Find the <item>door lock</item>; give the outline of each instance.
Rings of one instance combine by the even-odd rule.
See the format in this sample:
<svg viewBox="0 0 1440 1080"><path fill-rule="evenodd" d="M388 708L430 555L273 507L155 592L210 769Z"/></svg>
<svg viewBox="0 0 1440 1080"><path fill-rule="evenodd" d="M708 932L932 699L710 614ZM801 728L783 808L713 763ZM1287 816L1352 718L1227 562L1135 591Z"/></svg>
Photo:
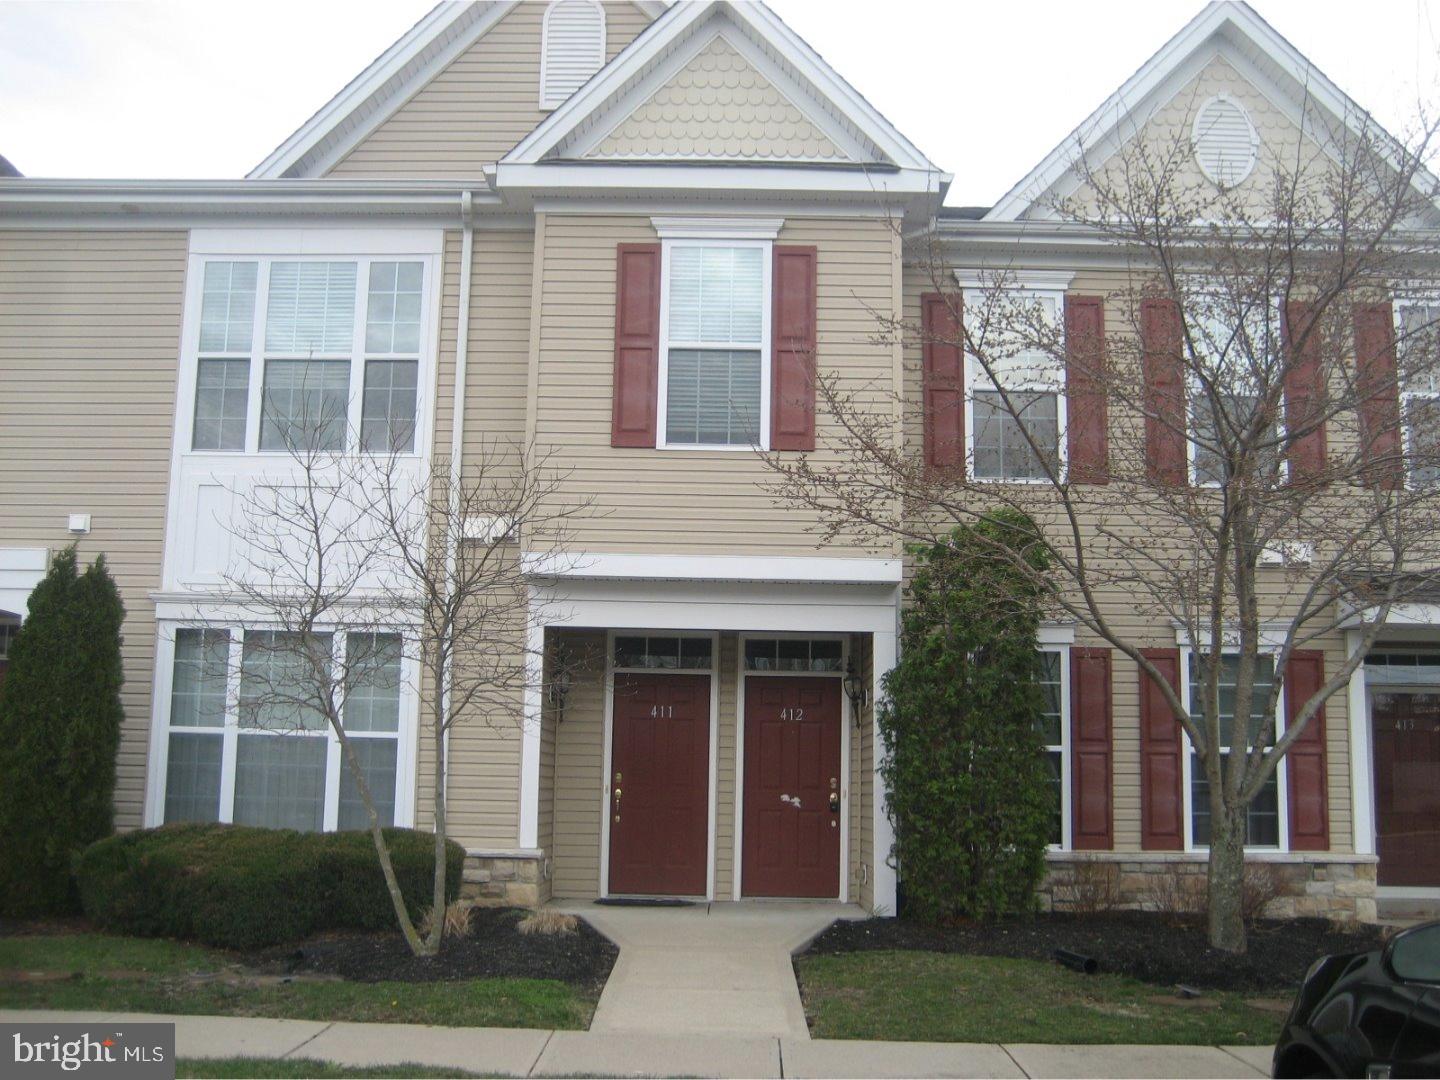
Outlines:
<svg viewBox="0 0 1440 1080"><path fill-rule="evenodd" d="M840 796L838 791L832 791L829 796L829 809L832 814L840 812Z"/></svg>

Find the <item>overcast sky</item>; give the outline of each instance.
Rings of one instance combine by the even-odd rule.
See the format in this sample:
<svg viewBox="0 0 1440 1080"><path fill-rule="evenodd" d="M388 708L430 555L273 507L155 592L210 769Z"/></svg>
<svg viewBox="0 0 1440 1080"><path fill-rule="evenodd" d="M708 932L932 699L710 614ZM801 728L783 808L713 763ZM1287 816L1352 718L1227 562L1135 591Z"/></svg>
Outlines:
<svg viewBox="0 0 1440 1080"><path fill-rule="evenodd" d="M28 176L184 178L243 176L430 8L428 0L192 0L186 1L0 0L0 152ZM998 199L1203 5L1198 0L771 0L774 9L932 159L956 175L948 203L988 205ZM1437 0L1254 0L1257 10L1340 86L1395 131L1414 117L1418 98L1440 104L1437 88Z"/></svg>

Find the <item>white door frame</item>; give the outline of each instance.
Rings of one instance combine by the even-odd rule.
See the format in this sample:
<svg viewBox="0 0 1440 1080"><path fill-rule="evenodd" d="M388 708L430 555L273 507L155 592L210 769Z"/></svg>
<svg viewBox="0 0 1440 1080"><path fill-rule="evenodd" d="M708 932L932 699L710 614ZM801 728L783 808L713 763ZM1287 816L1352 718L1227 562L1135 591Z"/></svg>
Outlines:
<svg viewBox="0 0 1440 1080"><path fill-rule="evenodd" d="M850 735L858 719L843 688L843 683L851 657L850 635L831 632L758 632L738 634L737 646L735 798L732 876L732 900L743 901L743 846L745 775L744 765L746 700L745 689L747 677L801 677L842 679L842 700L840 715L841 773L840 845L838 875L839 881L838 902L848 903L850 854L849 845L850 785ZM745 644L750 639L763 639L838 640L842 643L841 670L836 672L745 671ZM772 900L777 898L766 897L755 899Z"/></svg>
<svg viewBox="0 0 1440 1080"><path fill-rule="evenodd" d="M705 901L715 900L717 807L718 739L718 702L720 635L718 631L703 631L664 629L611 629L606 631L606 655L604 685L603 755L604 769L601 788L602 810L601 818L599 895L601 899L610 897L609 877L610 831L613 818L610 803L611 781L613 770L614 675L619 674L672 675L707 674L709 681L710 698L707 799L707 860ZM709 640L711 645L711 663L708 669L671 669L616 667L614 663L616 636L675 636L676 637Z"/></svg>

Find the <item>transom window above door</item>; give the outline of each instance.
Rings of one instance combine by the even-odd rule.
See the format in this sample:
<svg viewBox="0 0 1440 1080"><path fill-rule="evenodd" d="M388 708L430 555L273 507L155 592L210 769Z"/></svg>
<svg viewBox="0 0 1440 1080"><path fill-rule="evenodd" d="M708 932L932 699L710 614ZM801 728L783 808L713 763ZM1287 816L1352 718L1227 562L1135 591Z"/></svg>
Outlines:
<svg viewBox="0 0 1440 1080"><path fill-rule="evenodd" d="M768 447L770 336L769 326L771 246L768 241L729 241L669 240L665 241L661 350L660 427L664 447L713 448Z"/></svg>
<svg viewBox="0 0 1440 1080"><path fill-rule="evenodd" d="M628 669L692 670L710 671L712 665L713 644L711 638L674 635L617 635L614 640L613 659L615 668Z"/></svg>
<svg viewBox="0 0 1440 1080"><path fill-rule="evenodd" d="M374 453L415 453L420 415L421 364L428 335L426 262L407 258L302 259L278 258L209 258L200 263L200 289L190 447L197 452L339 453L361 449Z"/></svg>
<svg viewBox="0 0 1440 1080"><path fill-rule="evenodd" d="M745 670L757 672L839 672L843 670L843 648L840 639L768 638L750 638L745 641Z"/></svg>

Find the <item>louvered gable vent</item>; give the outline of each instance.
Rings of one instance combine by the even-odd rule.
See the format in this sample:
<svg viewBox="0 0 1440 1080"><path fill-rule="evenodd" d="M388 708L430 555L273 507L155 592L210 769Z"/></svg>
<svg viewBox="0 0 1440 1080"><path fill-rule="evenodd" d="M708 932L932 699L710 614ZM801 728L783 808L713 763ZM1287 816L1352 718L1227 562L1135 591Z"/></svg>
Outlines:
<svg viewBox="0 0 1440 1080"><path fill-rule="evenodd" d="M1228 188L1239 184L1249 176L1256 162L1258 137L1245 110L1232 99L1220 95L1206 103L1197 114L1192 139L1198 164L1206 177L1219 186Z"/></svg>
<svg viewBox="0 0 1440 1080"><path fill-rule="evenodd" d="M547 110L558 107L603 66L605 55L605 16L603 6L594 0L557 0L549 5L544 18L540 83L540 107Z"/></svg>

